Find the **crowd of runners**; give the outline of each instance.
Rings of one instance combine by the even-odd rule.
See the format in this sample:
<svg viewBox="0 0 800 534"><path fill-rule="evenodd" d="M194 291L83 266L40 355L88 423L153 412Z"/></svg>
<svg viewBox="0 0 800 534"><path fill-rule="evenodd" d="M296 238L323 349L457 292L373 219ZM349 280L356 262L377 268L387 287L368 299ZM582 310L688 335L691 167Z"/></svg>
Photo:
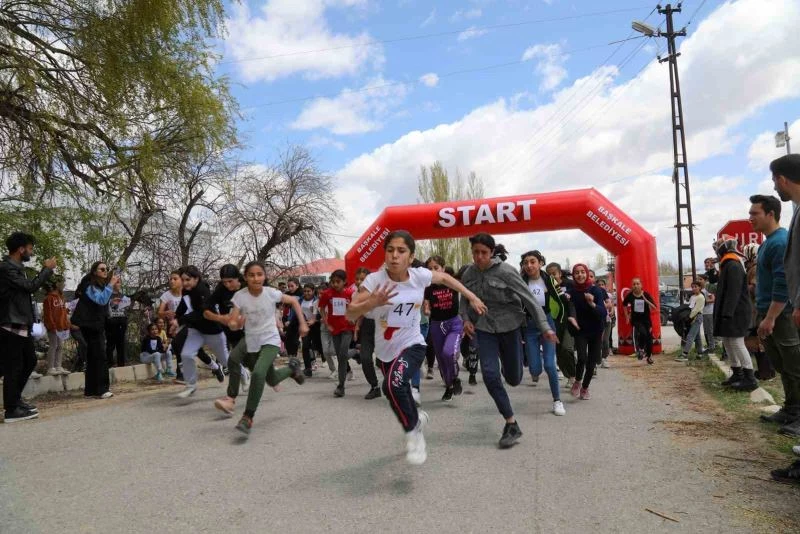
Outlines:
<svg viewBox="0 0 800 534"><path fill-rule="evenodd" d="M573 265L568 273L537 250L525 251L513 265L506 248L483 232L469 238L473 262L456 270L440 256L417 260L414 236L400 229L384 238L384 265L374 273L361 267L350 284L346 271L335 271L321 287L289 279L284 287L272 287L264 264L250 261L242 270L231 264L222 266L214 290L195 266L184 267L171 272L168 290L161 294L141 342L140 361L155 366L155 381L175 381L185 385L178 397L190 398L198 389L198 359L223 383L228 375L227 394L213 401L216 409L233 416L239 394L246 394L245 408L235 428L249 435L266 384L273 388L289 378L301 385L307 378L327 371L336 383L332 395L342 398L354 376L350 363L359 364L370 387L364 399L386 398L406 436L407 462L420 465L428 458L423 430L429 420L421 396L422 376L433 380L436 367L445 389L440 401L453 402L464 390L460 372L467 371L469 386L476 386L478 372L504 423L498 447L509 448L522 436L507 389L523 382L526 367L534 384L545 373L555 416L567 414L561 398L562 386L578 399L589 400L591 382L612 352L612 333L615 323L616 298L583 262ZM796 212L789 232L779 226L781 203L775 197L752 196L751 223L768 238L760 250L737 251L736 241L725 235L715 243L716 258L706 260L707 273L692 283L692 295L684 318L683 349L677 360L687 360L693 343L700 358L720 339L734 373L723 385L748 392L780 372L787 400L781 411L764 419L782 424L789 435L800 435L800 343L797 339L800 304L800 239ZM46 333L49 339L48 374L63 374L59 346L70 334L83 344L85 362L85 396L111 398L108 368L113 352L119 352L115 321L130 302L121 294L119 274L103 262L95 262L78 287L72 310L62 299L63 282L53 276L57 261L49 258L36 278L28 279L23 264L33 256L34 236L15 232L6 242L9 253L0 265L0 334L6 355L3 360L5 423L38 418L38 410L20 395L36 364L33 339ZM653 365L652 318L660 316L657 301L636 277L621 302L625 320L632 326L635 351L639 359ZM773 163L773 178L782 200L800 200L800 157L787 156ZM47 287L44 326L39 319L31 295L41 287ZM782 475L797 478L800 464L794 464ZM753 333L757 339L749 351L745 339ZM281 354L288 356L286 365L277 364ZM755 351L758 377L749 352ZM702 347L701 332L705 333L707 348Z"/></svg>

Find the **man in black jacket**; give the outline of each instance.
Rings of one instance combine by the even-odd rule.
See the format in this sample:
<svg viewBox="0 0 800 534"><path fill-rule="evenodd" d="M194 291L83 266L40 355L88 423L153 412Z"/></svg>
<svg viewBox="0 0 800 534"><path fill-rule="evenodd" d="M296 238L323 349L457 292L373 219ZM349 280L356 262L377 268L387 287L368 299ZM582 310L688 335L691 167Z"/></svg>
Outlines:
<svg viewBox="0 0 800 534"><path fill-rule="evenodd" d="M4 422L8 423L37 418L39 410L21 399L21 394L36 364L32 332L32 328L35 321L32 294L36 291L51 277L56 266L56 260L52 258L45 260L43 268L36 278L28 280L23 263L31 259L35 242L33 236L20 232L15 232L5 241L9 253L0 263L0 346L3 352L2 363L4 380L3 395L5 414Z"/></svg>

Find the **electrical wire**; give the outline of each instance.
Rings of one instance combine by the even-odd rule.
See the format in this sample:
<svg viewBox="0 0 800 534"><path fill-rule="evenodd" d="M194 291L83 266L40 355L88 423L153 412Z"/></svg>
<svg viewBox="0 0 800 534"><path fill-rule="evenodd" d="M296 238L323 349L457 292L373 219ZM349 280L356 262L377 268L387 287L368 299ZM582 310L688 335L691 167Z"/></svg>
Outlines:
<svg viewBox="0 0 800 534"><path fill-rule="evenodd" d="M251 105L247 106L248 109L253 108L259 108L310 101L322 98L332 98L345 95L362 93L389 87L404 86L414 86L422 83L419 79L405 82L401 81L388 82L351 90L347 89L336 92L306 96ZM437 75L439 79L447 78L459 75L498 69L510 66L518 65L530 61L525 59L518 60L484 66L464 69L459 70ZM567 54L575 54L602 48L604 48L609 45L604 43L585 47L577 49L564 51Z"/></svg>
<svg viewBox="0 0 800 534"><path fill-rule="evenodd" d="M688 21L686 26L687 26L691 25L699 11L703 8L707 0L702 0L698 7L695 10Z"/></svg>
<svg viewBox="0 0 800 534"><path fill-rule="evenodd" d="M642 6L626 8L552 18L523 21L510 23L472 27L458 30L403 36L395 38L364 42L325 48L289 52L278 54L222 61L217 64L221 65L240 63L252 61L266 60L331 51L353 48L374 46L446 36L455 35L468 31L485 31L511 28L535 24L556 22L636 11L642 8Z"/></svg>
<svg viewBox="0 0 800 534"><path fill-rule="evenodd" d="M501 176L509 170L515 169L520 163L522 158L526 158L526 150L543 139L551 132L555 131L556 126L569 116L575 114L584 108L588 103L602 88L605 80L601 79L587 91L577 104L571 108L567 108L568 104L577 96L577 92L565 100L544 123L545 127L536 131L523 145L516 157L507 160L496 175ZM627 38L619 43L612 53L596 66L591 72L595 72L608 63L625 45ZM626 63L632 57L629 53L619 64L617 68ZM656 12L657 8L653 8L644 20L645 22ZM628 37L634 36L635 32L631 32Z"/></svg>

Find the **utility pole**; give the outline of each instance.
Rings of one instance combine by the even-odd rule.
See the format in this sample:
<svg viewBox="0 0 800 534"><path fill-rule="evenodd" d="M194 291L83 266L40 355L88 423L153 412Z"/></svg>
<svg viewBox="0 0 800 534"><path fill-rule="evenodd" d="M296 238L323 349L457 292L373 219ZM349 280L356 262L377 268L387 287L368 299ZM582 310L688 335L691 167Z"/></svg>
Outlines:
<svg viewBox="0 0 800 534"><path fill-rule="evenodd" d="M791 154L790 143L790 139L788 127L788 122L784 122L784 131L776 133L776 147L780 148L781 147L786 146L786 154Z"/></svg>
<svg viewBox="0 0 800 534"><path fill-rule="evenodd" d="M681 54L677 52L675 41L676 37L686 36L686 30L675 31L673 20L673 14L682 12L680 3L675 7L668 3L664 8L658 7L659 13L666 16L666 33L659 32L659 36L666 37L668 45L668 56L663 58L659 57L659 63L668 62L670 77L670 93L673 135L673 149L674 157L673 180L675 187L677 243L678 253L679 285L682 299L688 291L684 286L684 253L688 251L691 268L692 279L696 279L696 269L693 225L688 167L686 155L686 137L680 87L677 58Z"/></svg>

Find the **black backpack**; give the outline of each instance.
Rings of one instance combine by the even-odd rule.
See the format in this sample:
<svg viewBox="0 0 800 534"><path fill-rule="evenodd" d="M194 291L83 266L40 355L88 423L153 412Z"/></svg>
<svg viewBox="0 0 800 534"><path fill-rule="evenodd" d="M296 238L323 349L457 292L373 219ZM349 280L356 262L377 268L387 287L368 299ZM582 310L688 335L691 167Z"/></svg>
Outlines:
<svg viewBox="0 0 800 534"><path fill-rule="evenodd" d="M691 309L688 304L683 304L671 310L670 319L676 332L683 339L688 332L690 327L690 317Z"/></svg>

